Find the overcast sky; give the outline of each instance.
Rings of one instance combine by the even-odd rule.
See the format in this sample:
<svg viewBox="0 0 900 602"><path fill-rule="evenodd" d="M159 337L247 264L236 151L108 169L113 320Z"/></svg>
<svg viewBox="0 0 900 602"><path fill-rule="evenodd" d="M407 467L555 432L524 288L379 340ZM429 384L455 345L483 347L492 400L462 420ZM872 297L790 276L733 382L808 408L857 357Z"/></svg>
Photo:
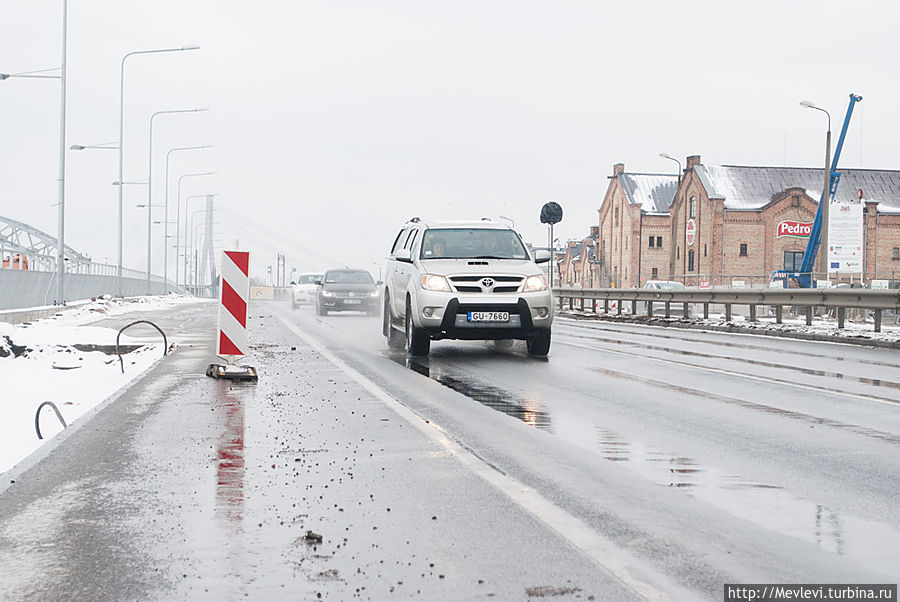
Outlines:
<svg viewBox="0 0 900 602"><path fill-rule="evenodd" d="M69 0L68 7L68 77L66 145L114 142L118 139L120 64L126 52L199 44L199 51L133 56L125 62L125 181L147 180L149 118L156 111L210 106L210 112L157 116L153 133L153 194L156 205L164 202L166 153L170 148L210 144L214 149L173 153L169 173L169 217L174 220L178 176L216 170L217 176L183 178L182 197L216 192L218 243L253 250L256 275L284 252L289 269L316 270L343 264L376 270L403 221L415 215L458 219L506 215L529 241L546 245L546 227L538 222L541 205L553 199L565 209L555 234L562 240L588 235L616 161L632 172L674 173L677 165L658 156L700 154L705 164L820 166L824 161L825 115L798 106L806 98L831 111L834 132L839 131L851 91L864 97L855 112L841 162L844 167L900 169L900 58L896 38L900 5L892 2L733 2L464 1ZM58 80L10 79L0 82L0 214L56 234L59 93ZM66 243L100 261L116 262L117 152L108 150L68 151ZM62 0L1 0L0 5L0 72L14 73L60 66ZM125 194L125 265L139 269L146 267L146 214L147 186L129 185ZM153 225L153 272L162 273L162 233Z"/></svg>

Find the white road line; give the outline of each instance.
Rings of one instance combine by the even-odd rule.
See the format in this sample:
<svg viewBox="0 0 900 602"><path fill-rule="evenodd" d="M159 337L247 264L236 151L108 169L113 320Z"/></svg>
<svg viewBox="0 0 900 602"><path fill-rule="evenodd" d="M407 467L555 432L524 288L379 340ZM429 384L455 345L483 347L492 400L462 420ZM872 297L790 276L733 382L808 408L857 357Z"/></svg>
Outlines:
<svg viewBox="0 0 900 602"><path fill-rule="evenodd" d="M448 437L440 427L424 419L359 372L332 353L316 339L276 313L277 317L285 326L365 389L387 405L434 443L441 446L474 473L495 487L520 506L545 524L638 595L647 600L693 599L697 595L684 589L650 567L635 568L637 561L632 555L600 535L586 523L553 504L533 489L501 473Z"/></svg>
<svg viewBox="0 0 900 602"><path fill-rule="evenodd" d="M554 338L554 344L561 345L566 345L578 348L638 358L684 367L757 381L769 384L777 384L790 387L862 400L882 403L897 406L900 402L863 394L858 394L791 382L773 378L761 377L733 371L650 356L602 347L558 340Z"/></svg>

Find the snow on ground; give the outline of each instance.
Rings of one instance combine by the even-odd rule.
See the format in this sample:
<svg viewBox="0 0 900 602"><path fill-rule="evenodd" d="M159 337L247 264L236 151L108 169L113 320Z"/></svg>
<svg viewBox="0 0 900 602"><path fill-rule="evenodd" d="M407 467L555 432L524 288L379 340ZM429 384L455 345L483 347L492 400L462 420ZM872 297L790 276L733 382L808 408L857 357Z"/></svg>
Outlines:
<svg viewBox="0 0 900 602"><path fill-rule="evenodd" d="M114 349L118 330L87 325L108 317L138 312L164 309L173 305L197 300L190 297L170 295L165 297L143 297L124 299L103 298L52 317L16 325L0 322L0 473L7 471L61 431L62 426L50 407L42 407L40 424L43 440L38 440L35 428L35 413L43 401L53 401L67 423L72 423L139 375L163 354L162 343L158 334L152 331L135 337L124 333L120 339L120 345L142 345L137 349L123 356L125 371L123 375ZM91 346L102 346L104 350L88 350Z"/></svg>

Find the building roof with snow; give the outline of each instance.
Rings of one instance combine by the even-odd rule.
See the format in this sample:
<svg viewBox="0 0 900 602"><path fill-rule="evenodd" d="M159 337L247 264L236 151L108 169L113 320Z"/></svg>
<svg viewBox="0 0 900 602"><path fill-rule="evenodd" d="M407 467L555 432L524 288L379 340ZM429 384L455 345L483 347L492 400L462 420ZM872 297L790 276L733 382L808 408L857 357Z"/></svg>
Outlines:
<svg viewBox="0 0 900 602"><path fill-rule="evenodd" d="M629 203L640 205L642 213L666 215L677 191L678 180L677 175L629 173L619 173L617 177Z"/></svg>
<svg viewBox="0 0 900 602"><path fill-rule="evenodd" d="M824 183L824 169L817 168L734 166L728 165L716 166L698 164L694 168L710 199L724 199L726 210L757 210L779 197L789 188L796 187L805 189L814 200L819 201ZM859 201L858 190L862 191L862 200L879 202L878 212L900 214L900 171L886 170L839 168L841 176L834 201Z"/></svg>

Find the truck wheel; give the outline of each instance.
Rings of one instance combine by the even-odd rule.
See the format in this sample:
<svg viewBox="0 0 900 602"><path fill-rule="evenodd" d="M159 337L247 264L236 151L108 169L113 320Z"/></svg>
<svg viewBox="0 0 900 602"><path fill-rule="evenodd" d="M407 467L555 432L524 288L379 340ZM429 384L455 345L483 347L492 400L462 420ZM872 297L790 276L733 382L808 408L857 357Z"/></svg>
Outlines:
<svg viewBox="0 0 900 602"><path fill-rule="evenodd" d="M412 311L409 303L407 303L406 317L405 321L406 329L406 345L408 354L414 356L424 356L428 355L430 348L430 340L426 332L422 329L415 326L412 319Z"/></svg>
<svg viewBox="0 0 900 602"><path fill-rule="evenodd" d="M541 357L546 356L549 352L551 340L551 328L541 328L526 340L527 351L530 356Z"/></svg>

